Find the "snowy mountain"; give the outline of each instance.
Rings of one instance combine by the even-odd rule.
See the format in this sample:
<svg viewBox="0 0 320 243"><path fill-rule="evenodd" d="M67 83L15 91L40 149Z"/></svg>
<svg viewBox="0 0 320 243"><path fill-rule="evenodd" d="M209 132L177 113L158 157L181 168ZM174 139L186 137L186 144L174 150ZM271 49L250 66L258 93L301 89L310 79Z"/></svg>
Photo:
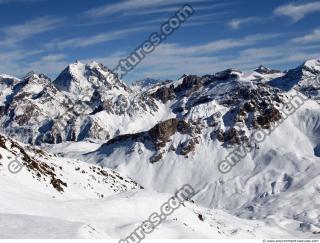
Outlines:
<svg viewBox="0 0 320 243"><path fill-rule="evenodd" d="M1 108L1 131L9 136L14 137L23 142L32 144L53 143L58 143L66 141L80 141L86 139L105 141L125 131L134 132L142 128L141 121L145 119L156 120L155 113L162 115L165 106L153 98L143 93L134 92L122 82L116 79L112 84L107 81L108 69L101 64L94 63L84 64L77 62L69 65L52 83L44 74L37 75L33 73L20 81L16 80L5 84L5 79L1 79L6 86L1 97L3 104Z"/></svg>
<svg viewBox="0 0 320 243"><path fill-rule="evenodd" d="M88 152L78 157L93 163L98 163L132 177L146 188L171 193L184 183L189 183L197 189L196 201L209 208L219 208L237 216L252 219L266 219L276 215L282 219L293 219L311 226L319 226L319 209L316 205L319 196L320 169L319 165L320 159L317 151L320 141L320 121L319 104L312 100L307 100L296 112L286 119L260 144L253 140L254 132L260 129L267 131L284 118L285 114L277 108L286 105L294 96L295 92L286 92L257 81L250 81L244 73L234 70L226 70L215 75L203 77L187 76L176 83L162 87L152 94L170 105L176 113L176 117L159 123L148 131L120 136L107 142L95 151ZM218 169L218 163L239 145L245 147L249 152L235 167L229 174L222 174ZM290 209L285 205L290 202ZM215 115L220 112L220 116ZM294 198L292 203L290 198Z"/></svg>
<svg viewBox="0 0 320 243"><path fill-rule="evenodd" d="M131 86L132 89L139 91L145 91L155 86L156 86L170 82L169 80L163 81L158 79L146 78L144 79L138 80L133 82Z"/></svg>
<svg viewBox="0 0 320 243"><path fill-rule="evenodd" d="M115 77L111 83L107 76L112 72L100 63L83 64L79 62L69 64L53 82L44 75L32 73L21 80L8 76L1 76L0 82L2 90L1 123L2 138L5 142L3 148L12 158L11 144L17 144L21 151L27 150L39 159L39 163L49 164L48 170L35 171L28 167L28 158L24 166L30 170L18 179L26 192L44 200L52 207L49 213L44 207L35 212L32 208L23 211L19 205L11 210L7 206L3 209L13 226L20 220L27 223L34 218L20 217L15 214L39 216L40 222L48 222L51 226L61 219L69 231L63 232L57 227L57 237L124 237L141 221L148 217L147 212L156 210L160 203L186 183L192 185L196 192L194 198L161 226L151 237L161 237L172 226L170 237L177 238L199 237L208 238L234 237L299 238L319 237L320 228L320 209L317 202L320 198L320 116L318 99L320 68L320 60L309 60L299 67L283 72L261 66L251 72L229 69L205 76L185 75L175 81L141 80L130 86ZM68 213L68 207L75 207L82 211L93 204L111 217L98 216L93 206L83 217ZM239 158L227 173L221 173L220 162L234 157ZM103 182L104 173L112 174L115 180L112 187L107 183L101 188L93 178ZM9 186L15 175L4 175L3 183ZM16 195L18 188L11 185L6 193ZM11 137L30 145L40 145L41 149L14 142ZM136 210L137 215L127 218L130 213L123 208ZM59 217L53 217L58 207L64 208ZM52 203L51 193L62 201ZM52 181L58 181L60 191L54 188ZM31 199L26 196L21 199L26 205ZM261 141L256 140L259 133L265 135ZM44 149L44 158L36 154ZM71 198L77 200L69 204L65 202ZM90 186L82 186L88 178ZM27 159L22 151L22 160ZM39 171L42 179L36 178ZM92 202L86 198L95 198ZM44 230L43 235L50 234Z"/></svg>
<svg viewBox="0 0 320 243"><path fill-rule="evenodd" d="M263 75L263 74L267 75L268 74L272 74L283 73L279 70L277 70L271 69L262 65L261 65L256 69L254 71L259 73Z"/></svg>
<svg viewBox="0 0 320 243"><path fill-rule="evenodd" d="M312 59L313 60L308 60L301 65L296 68L289 70L284 76L277 79L272 80L271 85L278 87L285 90L296 89L314 99L320 99L319 91L320 83L320 77L319 79L320 71L320 60Z"/></svg>

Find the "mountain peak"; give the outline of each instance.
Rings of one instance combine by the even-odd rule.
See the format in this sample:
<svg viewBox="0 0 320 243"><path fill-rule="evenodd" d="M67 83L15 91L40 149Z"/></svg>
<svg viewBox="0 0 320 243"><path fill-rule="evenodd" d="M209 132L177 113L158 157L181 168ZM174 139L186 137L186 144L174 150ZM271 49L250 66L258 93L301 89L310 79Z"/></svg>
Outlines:
<svg viewBox="0 0 320 243"><path fill-rule="evenodd" d="M110 88L115 85L124 86L118 79L110 79L109 76L113 72L102 64L94 61L87 64L83 63L79 61L77 61L68 65L53 82L53 83L58 89L77 95L86 91L91 90L95 87L100 87L104 86L105 87L110 86Z"/></svg>
<svg viewBox="0 0 320 243"><path fill-rule="evenodd" d="M240 75L241 77L242 72L238 70L231 68L229 69L227 69L216 73L215 76L219 79L225 80L234 79L239 79Z"/></svg>
<svg viewBox="0 0 320 243"><path fill-rule="evenodd" d="M279 73L282 71L271 69L262 65L261 65L256 69L254 71L259 73L262 74L272 74Z"/></svg>
<svg viewBox="0 0 320 243"><path fill-rule="evenodd" d="M318 59L310 59L306 61L305 61L302 66L302 68L306 69L308 71L320 73L320 60Z"/></svg>
<svg viewBox="0 0 320 243"><path fill-rule="evenodd" d="M146 78L144 79L137 80L132 83L132 86L140 87L143 90L147 89L158 84L162 82L162 81L158 79Z"/></svg>
<svg viewBox="0 0 320 243"><path fill-rule="evenodd" d="M292 79L292 78L296 77L298 79L302 79L316 76L320 74L320 61L317 59L310 59L306 61L301 65L296 68L292 69L288 71L286 76Z"/></svg>

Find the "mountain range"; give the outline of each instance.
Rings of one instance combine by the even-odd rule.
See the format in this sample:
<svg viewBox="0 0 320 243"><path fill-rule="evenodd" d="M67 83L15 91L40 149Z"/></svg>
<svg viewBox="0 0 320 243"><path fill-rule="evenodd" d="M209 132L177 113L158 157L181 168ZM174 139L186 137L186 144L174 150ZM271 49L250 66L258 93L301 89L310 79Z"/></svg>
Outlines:
<svg viewBox="0 0 320 243"><path fill-rule="evenodd" d="M320 234L320 157L320 60L313 59L285 72L261 66L252 71L229 69L202 76L184 74L177 80L157 80L148 78L134 82L130 85L117 78L110 82L107 77L113 72L102 64L94 62L85 64L78 61L69 65L53 80L44 74L28 73L23 79L7 75L0 75L0 176L1 185L0 234L1 238L119 238L127 235L183 185L190 184L196 191L195 196L163 223L150 237L199 238L318 238ZM229 173L221 173L218 164L239 147L244 148L247 152ZM283 112L298 94L304 103L288 115ZM7 168L12 159L18 159L24 166L18 174L11 174ZM255 139L257 131L264 131L267 135L261 144Z"/></svg>

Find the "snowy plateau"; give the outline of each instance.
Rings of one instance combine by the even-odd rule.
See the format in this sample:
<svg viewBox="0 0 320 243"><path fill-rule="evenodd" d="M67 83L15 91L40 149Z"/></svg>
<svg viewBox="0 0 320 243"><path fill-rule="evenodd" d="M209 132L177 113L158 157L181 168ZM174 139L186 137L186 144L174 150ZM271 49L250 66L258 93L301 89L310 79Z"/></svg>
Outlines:
<svg viewBox="0 0 320 243"><path fill-rule="evenodd" d="M125 238L136 228L186 183L195 189L195 195L158 226L147 238L197 238L214 239L233 238L320 239L320 60L312 59L288 71L280 71L261 66L251 72L230 69L202 76L184 74L177 80L156 80L149 78L135 82L131 86L116 78L111 81L107 77L113 72L100 63L93 62L88 64L77 62L68 65L54 81L44 74L28 73L23 79L3 74L0 78L0 238ZM228 173L220 173L218 163L239 146L249 151ZM303 98L303 104L285 119L281 106L285 106L297 94ZM269 131L273 127L273 131L260 144L253 139L256 130ZM11 173L8 168L14 159L24 165L19 173Z"/></svg>

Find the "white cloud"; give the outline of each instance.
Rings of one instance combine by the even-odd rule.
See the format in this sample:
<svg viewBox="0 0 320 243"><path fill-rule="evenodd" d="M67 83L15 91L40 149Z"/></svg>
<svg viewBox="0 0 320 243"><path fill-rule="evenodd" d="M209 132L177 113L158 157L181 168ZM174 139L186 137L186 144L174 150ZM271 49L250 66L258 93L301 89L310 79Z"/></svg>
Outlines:
<svg viewBox="0 0 320 243"><path fill-rule="evenodd" d="M212 73L218 70L232 67L233 61L236 65L237 55L236 49L231 56L226 56L223 51L230 50L235 48L248 46L249 47L270 39L275 38L280 35L272 33L274 34L259 34L247 36L239 39L226 39L214 41L205 44L199 45L186 46L179 44L161 44L154 52L149 55L131 72L123 80L132 80L145 77L164 78L178 77L185 73L203 74ZM129 54L119 53L111 57L103 58L92 58L106 64L110 69L116 67L118 60L123 59ZM242 62L247 61L243 56Z"/></svg>
<svg viewBox="0 0 320 243"><path fill-rule="evenodd" d="M61 18L56 18L48 16L44 16L44 17L37 18L26 22L22 24L15 25L6 27L2 29L4 36L3 40L0 40L0 45L12 45L23 40L31 37L38 34L50 31L56 28L65 19Z"/></svg>
<svg viewBox="0 0 320 243"><path fill-rule="evenodd" d="M161 50L161 47L149 56L138 65L124 80L130 80L139 79L144 77L159 78L178 78L183 74L195 74L199 75L210 74L229 68L234 68L242 70L252 70L256 68L261 64L277 68L281 65L287 65L291 63L302 62L310 58L319 58L320 56L319 48L311 48L309 49L298 45L294 46L282 45L273 47L248 48L228 55L217 53L216 55L200 56L189 54L172 55ZM179 46L180 49L186 48L183 46Z"/></svg>
<svg viewBox="0 0 320 243"><path fill-rule="evenodd" d="M317 2L313 2L302 4L292 4L292 3L285 5L279 7L274 10L274 14L280 16L286 16L292 18L293 21L296 22L300 20L306 16L308 14L320 11L320 3L319 1Z"/></svg>
<svg viewBox="0 0 320 243"><path fill-rule="evenodd" d="M31 70L35 71L37 73L42 73L52 75L56 75L60 72L68 65L67 56L63 54L49 54L43 56L38 60L33 62L27 63L23 66L24 73L25 73Z"/></svg>
<svg viewBox="0 0 320 243"><path fill-rule="evenodd" d="M21 75L25 74L24 72L23 65L22 63L27 59L34 56L42 53L42 51L40 50L33 50L29 51L21 49L17 50L1 52L0 53L0 58L1 62L0 69L0 73L5 73L10 74Z"/></svg>
<svg viewBox="0 0 320 243"><path fill-rule="evenodd" d="M173 13L177 11L177 7L173 6L175 7L170 6L168 7L154 8L150 8L150 10L148 5L145 5L146 9L143 8L138 11L131 11L123 13L122 16L135 15L144 15L160 13ZM196 12L203 10L208 10L220 8L231 5L231 3L229 2L226 2L222 3L215 3L210 5L202 6L192 6ZM178 2L173 1L172 2L168 2L168 4L173 3L173 4ZM211 15L212 17L217 14L219 13L216 13ZM191 2L197 2L195 1L188 1Z"/></svg>
<svg viewBox="0 0 320 243"><path fill-rule="evenodd" d="M35 55L43 52L41 51L33 51L19 50L15 50L13 51L1 52L0 55L1 63L5 62L16 61L22 60L33 55Z"/></svg>
<svg viewBox="0 0 320 243"><path fill-rule="evenodd" d="M122 39L130 35L130 34L150 29L150 27L136 27L138 28L133 28L116 31L108 32L104 33L100 33L96 35L90 36L80 37L68 39L57 39L45 45L46 48L53 49L75 48L80 48L98 44L114 40Z"/></svg>
<svg viewBox="0 0 320 243"><path fill-rule="evenodd" d="M295 42L300 43L307 43L316 42L320 42L320 27L319 29L315 29L312 33L301 37L298 37L292 40Z"/></svg>
<svg viewBox="0 0 320 243"><path fill-rule="evenodd" d="M231 27L230 28L234 29L238 29L243 25L258 21L258 18L256 17L249 17L247 18L241 18L237 19L233 19L227 24Z"/></svg>
<svg viewBox="0 0 320 243"><path fill-rule="evenodd" d="M319 45L303 45L292 42L284 43L277 46L264 46L264 41L272 38L276 38L279 34L271 34L265 35L260 34L256 35L250 35L242 38L221 40L214 41L200 45L195 45L187 46L179 44L169 43L160 45L154 52L149 55L131 72L123 79L127 81L146 77L161 78L177 78L184 74L196 74L201 75L218 71L228 68L236 68L244 70L252 70L260 64L267 65L273 65L276 69L280 65L286 65L289 63L301 62L308 58L316 58L320 56L319 49ZM12 72L18 70L22 75L28 71L33 70L51 75L54 78L68 63L68 57L61 53L49 54L44 55L37 61L28 62L27 57L37 53L29 53L22 51L13 52L0 55L0 60L6 60L6 62L0 66L0 72ZM116 67L119 60L125 58L130 52L125 53L122 51L110 54L106 57L93 57L81 61L86 62L90 60L101 62L111 69ZM232 50L232 52L224 52L227 50Z"/></svg>
<svg viewBox="0 0 320 243"><path fill-rule="evenodd" d="M194 55L205 55L210 54L229 49L253 45L259 42L266 40L272 39L277 37L281 34L275 33L268 34L260 34L250 35L243 38L237 39L223 39L214 41L204 44L200 45L188 46L181 46L177 44L161 44L161 51L168 54L173 55L181 55L185 54Z"/></svg>
<svg viewBox="0 0 320 243"><path fill-rule="evenodd" d="M12 74L21 77L31 70L37 73L42 73L50 75L56 75L60 72L68 65L67 56L63 54L44 54L35 61L31 61L29 58L44 52L39 51L34 51L18 50L16 51L8 52L0 54L0 58L2 61L0 67L0 73Z"/></svg>
<svg viewBox="0 0 320 243"><path fill-rule="evenodd" d="M153 1L147 0L128 0L126 1L122 1L118 3L104 5L87 11L86 14L91 17L97 17L115 14L121 14L125 12L126 12L127 15L130 15L130 10L132 14L136 14L135 11L140 11L148 9L150 14L151 13L153 12L150 10L158 11L159 7L170 6L177 4L189 3L196 2L196 3L201 2L206 2L209 0L151 0Z"/></svg>
<svg viewBox="0 0 320 243"><path fill-rule="evenodd" d="M31 3L44 1L46 0L0 0L0 4L4 4L17 3Z"/></svg>

